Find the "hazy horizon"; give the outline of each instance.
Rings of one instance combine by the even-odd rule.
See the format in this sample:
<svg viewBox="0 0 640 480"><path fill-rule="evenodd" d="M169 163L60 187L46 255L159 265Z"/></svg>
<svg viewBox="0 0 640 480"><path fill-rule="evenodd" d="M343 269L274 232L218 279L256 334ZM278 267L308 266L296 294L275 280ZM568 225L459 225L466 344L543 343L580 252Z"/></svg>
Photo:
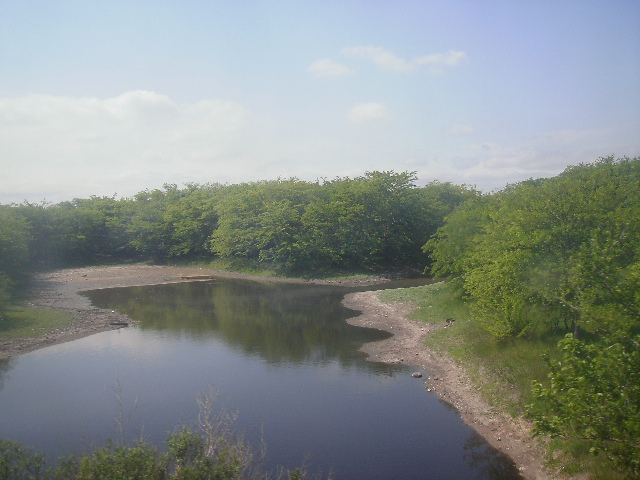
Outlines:
<svg viewBox="0 0 640 480"><path fill-rule="evenodd" d="M42 1L0 3L0 148L2 163L0 203L72 200L93 195L125 197L169 183L234 183L295 177L305 181L361 176L367 171L415 171L422 185L434 180L471 185L488 192L525 179L555 176L567 167L606 156L640 156L640 3L633 1L446 2L424 1L176 1L87 3L63 0L54 2Z"/></svg>

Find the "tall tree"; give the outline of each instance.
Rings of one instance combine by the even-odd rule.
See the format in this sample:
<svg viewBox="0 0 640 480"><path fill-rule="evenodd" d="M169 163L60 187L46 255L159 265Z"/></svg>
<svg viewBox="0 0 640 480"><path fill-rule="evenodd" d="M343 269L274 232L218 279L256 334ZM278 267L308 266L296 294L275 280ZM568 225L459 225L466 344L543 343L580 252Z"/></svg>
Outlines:
<svg viewBox="0 0 640 480"><path fill-rule="evenodd" d="M434 258L433 272L458 276L472 300L477 319L497 337L523 334L537 319L545 318L554 324L593 330L619 328L621 322L634 322L640 308L638 299L640 244L640 159L621 159L605 158L595 163L568 168L563 174L547 180L522 182L490 196L469 201L450 216L447 223L427 245Z"/></svg>
<svg viewBox="0 0 640 480"><path fill-rule="evenodd" d="M170 233L167 254L171 258L181 257L206 256L210 254L209 243L210 238L217 227L218 218L216 207L224 187L218 184L188 184L179 197L174 201L167 203L163 217L164 229Z"/></svg>
<svg viewBox="0 0 640 480"><path fill-rule="evenodd" d="M25 219L18 215L14 207L4 206L0 206L0 315L10 302L15 281L21 277L31 258L29 247L29 241L30 233L29 226Z"/></svg>

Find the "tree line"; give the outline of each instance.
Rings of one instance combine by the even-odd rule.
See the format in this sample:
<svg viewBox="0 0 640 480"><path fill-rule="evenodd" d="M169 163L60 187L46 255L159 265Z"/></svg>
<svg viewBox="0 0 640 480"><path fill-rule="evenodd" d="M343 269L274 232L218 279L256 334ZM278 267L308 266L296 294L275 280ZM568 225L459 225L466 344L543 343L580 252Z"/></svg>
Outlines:
<svg viewBox="0 0 640 480"><path fill-rule="evenodd" d="M209 184L165 185L162 189L146 190L127 198L93 197L51 204L25 202L21 204L0 205L0 306L8 302L12 286L24 274L38 269L106 263L149 260L158 263L226 258L265 264L288 275L316 275L339 271L376 271L393 268L424 268L429 258L420 247L444 223L444 219L456 206L478 193L467 187L435 182L419 188L415 172L368 172L360 177L308 182L292 178L227 185L213 183Z"/></svg>
<svg viewBox="0 0 640 480"><path fill-rule="evenodd" d="M431 271L456 283L469 303L474 320L499 339L552 337L560 333L569 332L559 344L559 360L550 361L550 382L533 384L536 402L528 408L537 432L587 441L593 453L601 452L636 475L640 472L640 159L607 157L593 163L570 167L556 177L518 183L493 194L475 196L460 205L425 246L434 261Z"/></svg>

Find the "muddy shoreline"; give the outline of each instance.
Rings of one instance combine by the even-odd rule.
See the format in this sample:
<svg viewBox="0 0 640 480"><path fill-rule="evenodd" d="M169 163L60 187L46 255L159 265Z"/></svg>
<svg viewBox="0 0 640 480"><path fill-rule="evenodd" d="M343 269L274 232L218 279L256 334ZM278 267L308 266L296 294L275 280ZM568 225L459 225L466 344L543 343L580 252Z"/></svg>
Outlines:
<svg viewBox="0 0 640 480"><path fill-rule="evenodd" d="M529 434L529 425L498 413L484 401L467 379L464 370L449 358L425 348L424 339L436 326L408 320L411 308L402 304L387 304L380 301L375 290L348 294L343 302L347 307L360 311L360 315L349 320L351 324L384 330L395 334L389 339L365 345L362 350L374 361L414 366L429 373L419 381L424 381L425 387L456 408L464 420L491 444L514 460L524 478L532 480L549 480L560 477L547 471L544 467L542 451ZM130 322L129 318L114 311L96 308L78 292L104 288L184 282L207 279L211 276L234 278L258 279L252 276L222 271L193 268L136 265L130 266L96 267L60 270L41 274L35 280L29 305L35 308L50 308L69 312L74 320L72 325L49 334L0 343L0 358L14 356L41 348L124 326ZM314 283L330 283L350 286L376 283L385 279L379 278L360 282L346 281L323 281ZM303 280L273 278L261 278L259 280L285 282L307 282Z"/></svg>

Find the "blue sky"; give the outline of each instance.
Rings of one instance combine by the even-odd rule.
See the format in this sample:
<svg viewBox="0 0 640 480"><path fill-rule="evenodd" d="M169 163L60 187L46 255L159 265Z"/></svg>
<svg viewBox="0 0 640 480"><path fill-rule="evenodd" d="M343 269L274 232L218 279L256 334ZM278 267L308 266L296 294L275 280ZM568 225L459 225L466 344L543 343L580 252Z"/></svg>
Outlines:
<svg viewBox="0 0 640 480"><path fill-rule="evenodd" d="M640 3L634 0L438 1L329 1L134 1L0 0L0 199L1 203L52 201L107 195L127 196L168 183L226 183L295 177L305 180L361 175L372 170L416 171L421 184L435 180L472 185L489 192L524 179L553 176L568 166L610 155L640 156Z"/></svg>

